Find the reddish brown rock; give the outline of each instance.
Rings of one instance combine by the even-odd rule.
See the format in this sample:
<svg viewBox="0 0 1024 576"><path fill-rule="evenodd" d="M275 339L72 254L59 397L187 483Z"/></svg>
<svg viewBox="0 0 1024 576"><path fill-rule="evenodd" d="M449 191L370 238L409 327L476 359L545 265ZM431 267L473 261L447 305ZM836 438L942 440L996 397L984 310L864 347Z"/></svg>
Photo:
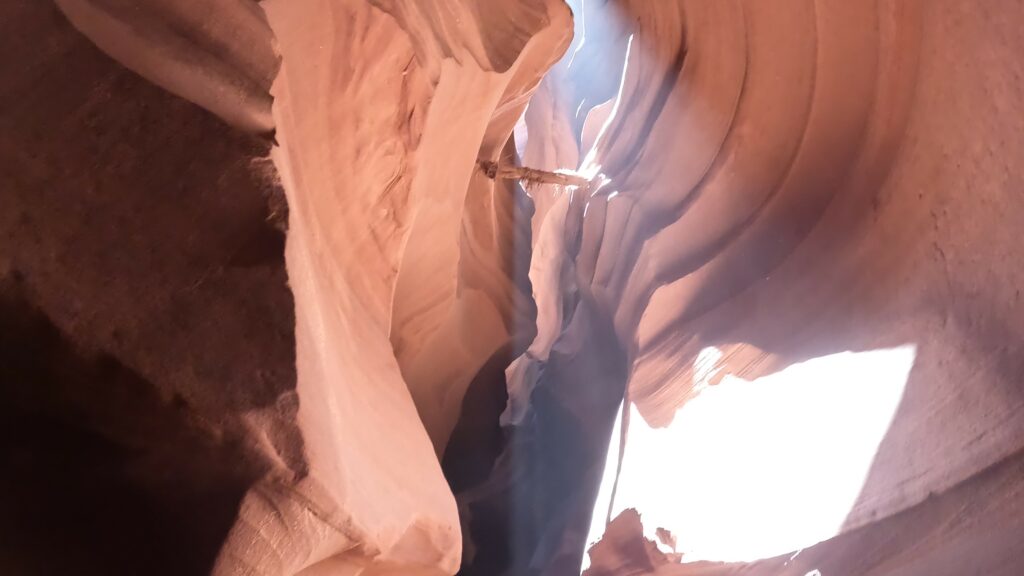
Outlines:
<svg viewBox="0 0 1024 576"><path fill-rule="evenodd" d="M15 0L2 11L0 119L0 354L6 428L2 568L12 573L427 574L578 574L589 531L618 516L592 557L591 573L1012 574L1020 573L1018 456L1024 445L1020 222L1024 221L1020 8L1015 2L786 0L782 1L341 0L187 1L58 0L57 6ZM581 174L591 186L520 185L478 169L491 163ZM675 563L729 552L743 538L763 545L748 564ZM786 520L803 530L796 541L776 540ZM830 515L813 527L798 505ZM836 472L855 459L859 472Z"/></svg>
<svg viewBox="0 0 1024 576"><path fill-rule="evenodd" d="M289 474L304 474L303 443L295 424L294 306L283 261L286 212L264 141L233 131L213 115L145 81L101 53L50 3L13 1L0 6L0 69L4 70L0 107L0 415L2 423L0 499L0 572L7 574L208 574L247 490L271 467Z"/></svg>

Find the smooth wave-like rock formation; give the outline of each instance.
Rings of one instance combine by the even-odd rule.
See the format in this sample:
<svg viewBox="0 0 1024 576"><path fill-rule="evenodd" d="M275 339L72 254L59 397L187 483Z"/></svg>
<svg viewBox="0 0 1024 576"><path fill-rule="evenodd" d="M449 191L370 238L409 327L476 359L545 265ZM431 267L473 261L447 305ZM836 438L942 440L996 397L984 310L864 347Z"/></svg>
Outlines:
<svg viewBox="0 0 1024 576"><path fill-rule="evenodd" d="M313 1L301 3L156 4L141 10L109 2L70 2L60 5L75 26L99 46L143 76L213 112L245 131L273 135L275 163L289 204L287 258L291 291L296 295L296 396L288 424L297 428L295 438L277 442L271 422L254 417L244 442L265 457L269 468L249 489L213 570L218 574L350 572L453 573L458 569L461 548L458 516L438 461L457 418L464 391L483 364L509 346L524 346L532 336L532 305L525 278L529 248L526 197L486 178L476 169L478 159L498 160L533 89L550 65L562 55L571 37L571 12L555 1L515 2L499 13L472 3ZM273 88L261 82L269 69Z"/></svg>
<svg viewBox="0 0 1024 576"><path fill-rule="evenodd" d="M171 92L204 107L240 129L260 133L272 133L274 126L269 89L277 74L279 62L273 44L273 34L259 5L251 0L161 0L141 3L128 0L58 0L57 4L75 27L90 38L101 49L126 67Z"/></svg>
<svg viewBox="0 0 1024 576"><path fill-rule="evenodd" d="M513 16L533 23L497 47L491 33L507 30L511 22L484 17L462 2L442 2L429 12L416 2L361 3L312 0L263 3L284 61L274 89L277 138L282 145L275 158L290 205L288 260L290 284L296 297L299 422L310 474L293 485L271 482L250 494L214 573L220 574L279 573L454 573L460 562L460 532L456 509L430 441L443 449L471 375L508 339L520 299L509 279L513 259L495 240L496 231L515 226L513 206L476 169L477 157L497 159L533 86L567 41L568 9L554 1L521 5Z"/></svg>
<svg viewBox="0 0 1024 576"><path fill-rule="evenodd" d="M3 454L16 473L1 492L10 501L0 535L0 570L13 573L286 575L385 574L578 574L586 546L608 529L590 556L590 574L1017 574L1022 566L1020 452L1024 447L1020 222L1024 222L1021 5L1012 1L688 0L56 0L55 4L13 0L0 9L0 63L6 71L0 99L0 231L0 374L10 386ZM601 184L588 189L490 179L480 162L574 171ZM738 551L742 535L758 546Z"/></svg>
<svg viewBox="0 0 1024 576"><path fill-rule="evenodd" d="M556 241L573 257L557 293L579 292L579 301L549 316L574 317L545 342L574 341L575 315L597 315L612 321L628 366L627 401L645 420L633 426L672 427L678 410L702 392L702 371L757 379L799 362L848 351L867 352L907 345L916 347L912 373L854 504L835 528L845 532L909 508L1020 451L1024 437L1020 426L1018 385L1022 352L1015 328L1020 274L1009 233L1020 216L1011 166L1021 157L1019 127L1003 113L1021 102L1016 82L1021 68L1008 32L1021 15L1013 6L981 10L959 3L794 1L776 3L714 2L586 4L594 11L616 11L632 37L614 111L579 168L602 172L611 182L598 195L574 200L584 205ZM642 491L655 475L670 488L649 506L685 498L690 476L725 473L725 469L690 469L664 444L659 465L634 471ZM541 352L523 359L546 366L534 370L512 365L510 394L549 384L535 377L551 366ZM701 353L712 348L724 351L711 366L701 366ZM756 460L732 473L764 475ZM786 459L815 458L790 444ZM628 410L622 437L627 458L630 448ZM850 374L821 374L821 387ZM1019 549L1001 549L1001 560L1019 558ZM529 403L512 399L507 417ZM635 505L619 495L615 511ZM693 439L715 449L717 438ZM541 137L539 127L529 125L531 138ZM589 104L579 97L568 109Z"/></svg>

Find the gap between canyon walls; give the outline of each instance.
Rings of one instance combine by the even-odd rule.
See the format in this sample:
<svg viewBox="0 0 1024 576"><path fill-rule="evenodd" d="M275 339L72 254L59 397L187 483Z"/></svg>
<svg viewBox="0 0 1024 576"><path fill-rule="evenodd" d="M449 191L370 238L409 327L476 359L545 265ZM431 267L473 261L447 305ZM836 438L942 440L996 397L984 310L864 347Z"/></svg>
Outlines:
<svg viewBox="0 0 1024 576"><path fill-rule="evenodd" d="M566 243L581 295L589 293L601 314L611 317L627 365L628 393L644 435L624 434L626 487L613 502L613 514L636 506L648 540L665 542L677 534L680 553L713 539L720 560L736 553L742 528L760 523L763 532L742 532L754 541L821 522L822 532L806 531L772 553L790 552L834 536L838 547L856 530L893 517L1019 453L1024 436L1020 419L1021 331L1007 326L1005 315L1019 320L1020 247L1008 232L1024 209L1016 190L1021 178L1009 167L1023 156L1019 116L1005 112L1024 103L1012 80L1020 76L1019 37L1009 32L1024 14L1014 1L980 10L970 2L846 2L827 0L637 2L584 4L616 10L633 38L615 109L581 165L583 171L598 168L610 181L609 192L584 204L579 244ZM813 377L815 392L789 397L800 410L764 405L780 421L753 428L740 416L758 392L778 402L788 378L819 363L839 362ZM715 413L714 425L647 446L629 440L686 430L700 414L686 409L736 389L728 386L709 393L723 379L753 381L734 409ZM855 426L829 431L828 402L810 401L817 394L862 400L878 386L886 386L886 402L867 402ZM825 441L816 449L797 435L754 456L732 447L754 444L757 436L803 422ZM534 400L529 383L543 384L529 358L509 371L509 393ZM785 504L761 519L732 503L753 492ZM959 542L979 541L993 526L1019 524L997 514L971 534L958 534ZM756 492L764 485L789 478L809 491ZM666 569L647 566L646 573L700 574L707 567L683 565ZM867 456L846 475L825 476L860 451ZM1000 547L1001 560L978 560L1003 569L1019 547ZM864 564L829 563L834 573L859 574ZM559 342L572 328L546 338L540 319L538 340ZM688 460L688 447L700 446L709 458ZM896 551L862 550L880 563ZM738 573L755 568L737 563L719 572ZM873 364L873 358L900 357L897 365ZM804 514L834 508L825 521ZM917 563L922 575L939 560ZM852 481L848 494L828 491ZM913 529L928 535L926 521ZM862 427L876 419L881 429ZM785 474L806 469L803 478Z"/></svg>
<svg viewBox="0 0 1024 576"><path fill-rule="evenodd" d="M256 138L245 138L86 50L65 25L43 51L13 47L10 58L24 58L17 94L33 94L34 63L83 64L81 76L41 78L58 99L12 97L29 120L82 117L97 127L73 142L41 138L11 114L4 124L32 137L5 143L16 166L15 239L37 249L38 258L4 259L6 300L34 302L40 313L13 317L88 372L97 350L114 356L116 381L175 400L171 416L158 401L146 408L170 427L215 422L180 445L216 445L192 462L236 457L247 462L238 475L215 469L232 503L245 494L234 523L219 514L208 540L232 524L213 571L218 575L447 574L566 574L579 567L616 409L626 393L638 417L630 425L668 434L686 424L677 413L718 382L711 374L777 383L792 365L841 354L913 349L912 369L850 507L831 520L836 533L875 526L1021 449L1022 272L1019 263L1021 122L1019 2L811 0L590 0L566 3L554 0L183 0L56 0L70 22L124 66ZM638 449L623 429L624 488L607 509L637 508L640 520L625 514L619 529L701 534L683 515L645 523L692 486L717 487L721 466L684 466L657 451L639 468L627 466ZM528 198L514 182L494 183L475 167L478 161L514 161L513 128L529 99L524 165L603 174L610 183L593 197L539 185ZM291 312L262 199L283 187L288 197L287 273L294 298L296 377L282 371L280 330ZM59 298L62 278L81 280L98 311L88 317ZM205 310L245 321L226 324L239 350L223 350ZM45 190L87 190L77 211L23 183ZM23 2L4 7L36 28L49 21ZM92 214L106 217L96 244L82 242ZM29 223L47 213L53 234L35 234ZM731 475L741 479L789 468L767 465ZM135 321L117 313L119 301L140 304ZM614 573L616 559L606 555L593 574ZM119 290L101 291L103 277L125 280ZM160 272L147 276L121 260L143 263ZM265 174L270 143L278 182ZM40 157L62 167L51 181ZM701 568L683 564L667 570L681 575ZM65 93L82 95L81 115ZM182 290L170 280L198 276ZM108 314L113 334L97 327ZM716 450L714 434L697 435Z"/></svg>
<svg viewBox="0 0 1024 576"><path fill-rule="evenodd" d="M502 8L459 2L270 2L262 4L277 40L283 63L272 93L279 147L274 156L290 201L289 274L296 301L300 413L311 474L294 485L260 494L244 502L239 526L222 553L219 573L232 574L250 563L244 555L255 541L272 545L286 561L282 568L317 573L348 569L368 573L454 573L461 563L460 526L455 504L438 462L457 419L464 392L483 365L501 349L521 348L529 338L533 312L525 272L529 256L528 202L512 187L497 187L475 168L479 158L497 161L528 98L546 69L563 53L571 37L571 15L564 3L547 0L503 3ZM267 503L276 510L289 507L310 526L304 533L292 530L288 512L274 518L285 545L267 528L252 536L245 528L266 520Z"/></svg>
<svg viewBox="0 0 1024 576"><path fill-rule="evenodd" d="M452 0L412 1L313 0L298 2L154 2L141 9L120 1L61 0L65 15L100 47L145 78L213 112L243 131L261 134L278 145L272 154L289 202L288 277L295 298L298 414L293 418L301 437L301 463L283 460L282 446L260 439L267 432L257 420L250 433L272 468L247 494L214 569L215 574L453 573L459 568L461 536L455 505L438 461L458 416L465 388L490 358L521 349L532 339L534 311L528 280L530 203L512 183L498 187L476 171L477 159L498 160L532 90L571 40L571 13L564 3L552 0L503 2L501 7Z"/></svg>

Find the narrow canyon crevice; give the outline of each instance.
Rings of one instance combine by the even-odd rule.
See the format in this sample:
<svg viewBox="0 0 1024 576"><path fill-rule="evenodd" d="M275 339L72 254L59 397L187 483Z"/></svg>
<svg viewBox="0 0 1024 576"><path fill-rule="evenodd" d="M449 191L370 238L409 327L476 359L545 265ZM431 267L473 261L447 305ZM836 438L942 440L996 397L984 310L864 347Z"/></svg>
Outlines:
<svg viewBox="0 0 1024 576"><path fill-rule="evenodd" d="M1024 259L1017 231L1024 220L1023 7L1015 0L863 0L151 0L10 0L0 16L0 372L4 426L0 572L15 574L213 574L217 576L738 574L849 575L1019 574L1024 566L1021 466L1024 359Z"/></svg>

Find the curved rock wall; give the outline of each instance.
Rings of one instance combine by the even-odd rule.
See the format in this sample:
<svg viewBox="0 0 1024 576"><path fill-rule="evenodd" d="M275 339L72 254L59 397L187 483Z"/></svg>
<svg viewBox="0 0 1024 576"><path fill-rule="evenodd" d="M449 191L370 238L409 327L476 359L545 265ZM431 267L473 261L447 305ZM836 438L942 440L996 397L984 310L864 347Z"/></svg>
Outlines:
<svg viewBox="0 0 1024 576"><path fill-rule="evenodd" d="M515 187L496 185L475 170L478 158L498 160L531 93L547 68L563 53L571 35L571 12L559 2L509 3L499 12L470 2L352 2L157 4L139 10L114 2L65 2L60 5L75 25L103 49L146 78L205 107L245 131L268 135L278 147L273 155L289 202L288 281L295 295L298 381L297 445L269 443L263 437L274 432L255 420L244 441L273 464L247 495L214 570L215 574L258 573L453 573L459 565L460 539L455 508L434 452L443 452L471 378L498 350L523 345L531 338L533 312L525 273L528 254L528 205Z"/></svg>
<svg viewBox="0 0 1024 576"><path fill-rule="evenodd" d="M2 117L4 247L0 252L4 323L27 338L4 338L5 380L18 381L8 421L32 428L35 452L3 445L40 478L83 477L53 487L82 497L43 499L57 517L88 498L88 478L105 478L127 495L88 537L108 542L134 523L160 543L187 536L194 563L175 558L173 546L156 546L156 572L239 574L506 574L576 574L592 519L627 509L593 557L592 573L878 573L958 573L973 548L990 573L1015 574L1023 556L1013 542L989 535L1019 528L1015 456L1022 447L1020 251L1022 135L1021 7L1015 2L786 0L646 1L303 0L150 2L58 0L59 9L18 1L6 6L3 62L12 73ZM865 481L835 536L792 564L790 555L750 565L677 564L671 526L644 525L644 507L623 492L593 513L620 404L620 455L636 454L629 430L677 430L685 408L725 377L773 383L802 361L911 345L914 366ZM488 180L476 165L499 160L547 170L576 169L605 183L587 192ZM624 479L656 474L668 500L696 474L714 480L718 471L655 465L651 470L623 470ZM139 573L147 559L78 553L77 572ZM44 456L64 438L49 428L89 436L81 466ZM11 571L74 571L43 552L4 558ZM2 541L38 547L45 529L28 525ZM286 252L279 229L282 187L289 205ZM43 357L54 358L77 376L44 370ZM83 535L64 530L58 542L81 544ZM60 15L118 63L96 52ZM122 66L202 109L146 84ZM509 137L522 116L524 142ZM15 507L11 527L32 515Z"/></svg>
<svg viewBox="0 0 1024 576"><path fill-rule="evenodd" d="M142 3L120 0L60 0L56 3L74 26L119 63L161 87L203 107L244 131L271 134L274 127L269 89L277 74L279 62L273 46L273 33L257 3L250 0L160 0Z"/></svg>
<svg viewBox="0 0 1024 576"><path fill-rule="evenodd" d="M518 3L507 21L462 2L442 2L429 11L415 2L369 3L316 1L264 3L284 61L274 89L277 136L282 148L274 156L290 201L289 272L296 299L299 418L311 472L294 486L270 482L249 496L216 573L246 573L254 564L265 573L454 573L459 566L460 540L456 510L430 442L442 452L455 421L465 388L485 361L508 342L526 301L514 281L515 250L501 236L517 232L515 201L476 170L477 158L497 159L534 85L567 43L569 12L556 2ZM524 27L498 45L512 22Z"/></svg>
<svg viewBox="0 0 1024 576"><path fill-rule="evenodd" d="M843 530L850 530L904 510L1018 452L1024 439L1018 419L1022 349L1011 319L1018 317L1019 247L1008 235L1021 216L1015 165L1022 156L1019 123L1005 112L1020 104L1018 42L1007 35L1022 15L1015 5L978 9L965 3L809 2L617 3L634 34L615 111L580 168L605 173L611 183L584 204L575 275L566 285L592 294L598 313L612 317L629 365L628 399L651 428L670 426L678 409L700 393L700 370L757 379L797 362L846 351L867 351L912 344L918 353L902 400ZM717 472L667 464L643 472L679 478ZM700 351L713 347L726 351L715 366L699 366ZM519 380L537 370L510 371L510 392L532 389ZM565 238L575 238L569 220Z"/></svg>
<svg viewBox="0 0 1024 576"><path fill-rule="evenodd" d="M53 3L17 0L0 5L0 307L0 418L2 422L0 498L0 571L4 574L208 574L247 490L271 469L301 472L304 466L302 437L296 425L294 303L287 282L284 258L286 208L265 141L237 132L206 111L155 86L110 59L78 33Z"/></svg>

